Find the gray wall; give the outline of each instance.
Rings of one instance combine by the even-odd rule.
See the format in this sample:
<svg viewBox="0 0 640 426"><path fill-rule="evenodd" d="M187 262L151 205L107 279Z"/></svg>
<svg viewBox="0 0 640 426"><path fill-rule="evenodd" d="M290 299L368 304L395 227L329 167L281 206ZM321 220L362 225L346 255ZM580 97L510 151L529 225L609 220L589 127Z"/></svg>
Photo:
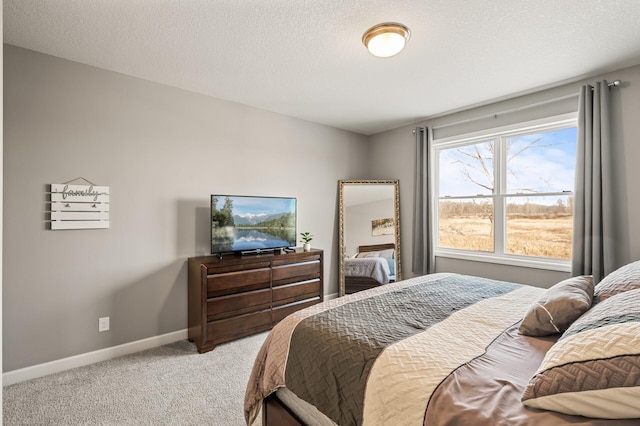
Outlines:
<svg viewBox="0 0 640 426"><path fill-rule="evenodd" d="M525 112L518 109L533 104L540 104L534 113L541 116L549 112L554 114L565 112L568 104L575 105L569 109L577 110L577 96L573 99L566 99L567 95L578 93L580 85L604 79L611 81L618 79L623 82L622 87L612 89L612 105L616 116L614 126L614 143L618 144L615 160L617 167L616 183L619 190L619 204L610 207L616 213L619 222L628 224L625 231L613 237L623 249L629 253L629 259L622 259L623 262L640 259L640 186L636 184L640 179L640 110L640 65L584 80L529 94L493 104L427 119L411 125L374 135L370 138L372 151L370 151L372 178L392 178L400 180L401 198L401 241L404 278L411 276L412 256L411 240L412 234L413 184L415 141L412 131L417 125L440 128L441 135L445 125L471 120L462 126L468 131L499 126ZM452 259L436 258L436 272L456 272L547 287L562 279L568 277L568 273ZM497 120L492 113L516 109L515 113L500 115ZM556 98L566 98L551 105L544 102Z"/></svg>
<svg viewBox="0 0 640 426"><path fill-rule="evenodd" d="M208 234L209 193L248 195L292 196L298 199L298 229L314 233L313 246L325 249L325 294L337 293L337 180L367 178L367 137L212 98L6 45L4 52L4 289L4 372L187 328L187 257L209 253ZM79 177L110 187L110 230L47 231L45 220L47 184L64 182ZM97 333L98 317L111 317L111 332Z"/></svg>
<svg viewBox="0 0 640 426"><path fill-rule="evenodd" d="M414 125L367 137L164 86L6 45L4 52L4 146L3 325L4 372L187 328L185 258L208 253L208 194L216 192L298 197L298 229L314 233L313 246L325 249L325 294L337 293L337 179L400 179L402 249L405 277L410 277L413 197ZM640 66L601 76L610 80L619 79L626 83L613 91L614 108L619 112L616 128L622 147L617 171L620 191L625 201L614 209L622 221L629 221L628 232L615 238L631 252L631 259L640 259L640 188L633 183L640 181L640 143ZM111 189L111 228L107 230L52 231L45 229L46 184L64 182L80 176ZM451 271L546 286L568 276L563 273L441 258L436 263L437 271ZM491 105L430 119L416 124L436 126L577 92L578 82ZM97 333L97 318L111 316L111 332Z"/></svg>

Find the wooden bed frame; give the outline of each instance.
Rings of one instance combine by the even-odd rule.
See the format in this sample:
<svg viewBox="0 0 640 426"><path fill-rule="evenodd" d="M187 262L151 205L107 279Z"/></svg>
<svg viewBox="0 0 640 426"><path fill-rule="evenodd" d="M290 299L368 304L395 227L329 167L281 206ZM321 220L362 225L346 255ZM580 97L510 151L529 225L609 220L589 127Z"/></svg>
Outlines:
<svg viewBox="0 0 640 426"><path fill-rule="evenodd" d="M382 285L380 282L370 277L355 277L345 276L345 294L350 294ZM395 249L395 243L384 243L386 244L366 245L362 245L358 247L358 252L367 252L380 251L388 249Z"/></svg>
<svg viewBox="0 0 640 426"><path fill-rule="evenodd" d="M275 392L263 400L262 409L262 426L304 426L305 424L278 398Z"/></svg>

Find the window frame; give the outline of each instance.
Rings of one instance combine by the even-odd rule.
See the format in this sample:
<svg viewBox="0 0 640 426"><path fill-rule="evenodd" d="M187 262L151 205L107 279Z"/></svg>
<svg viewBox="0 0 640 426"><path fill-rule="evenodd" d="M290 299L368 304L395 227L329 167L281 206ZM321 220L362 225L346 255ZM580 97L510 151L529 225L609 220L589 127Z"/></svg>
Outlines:
<svg viewBox="0 0 640 426"><path fill-rule="evenodd" d="M495 140L509 136L564 129L578 126L578 116L577 112L565 114L524 122L433 140L431 145L430 154L433 161L430 178L433 210L432 221L432 227L434 235L434 256L455 259L476 261L557 271L570 272L571 268L571 259L555 259L543 257L511 254L505 253L506 231L505 199L514 196L534 196L575 195L575 188L570 192L554 192L535 194L512 194L506 192L506 182L504 169L506 165L505 153L501 143L497 143L493 161L495 181L493 194L447 197L452 199L468 199L477 198L493 200L494 216L494 252L489 252L439 247L439 207L440 151L490 140Z"/></svg>

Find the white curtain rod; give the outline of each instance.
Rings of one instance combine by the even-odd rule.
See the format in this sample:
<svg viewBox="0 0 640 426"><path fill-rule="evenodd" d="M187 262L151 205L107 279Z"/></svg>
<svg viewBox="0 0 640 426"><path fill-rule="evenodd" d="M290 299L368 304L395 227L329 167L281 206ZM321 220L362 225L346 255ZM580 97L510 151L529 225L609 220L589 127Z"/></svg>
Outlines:
<svg viewBox="0 0 640 426"><path fill-rule="evenodd" d="M447 123L439 126L433 126L432 129L439 129L461 124L493 117L497 118L498 116L543 105L556 102L578 96L580 93L573 93L549 99L519 107L509 109L487 114L482 116L466 119L451 123ZM613 86L621 86L621 80L615 80L606 84L610 87ZM412 131L415 135L415 130Z"/></svg>
<svg viewBox="0 0 640 426"><path fill-rule="evenodd" d="M439 126L433 126L433 129L440 129L465 123L469 122L476 121L488 118L497 118L498 116L518 111L532 108L543 105L560 101L574 97L578 97L579 93L570 94L548 99L534 103L519 107L504 110L496 112L490 113L480 116L449 123L444 124Z"/></svg>

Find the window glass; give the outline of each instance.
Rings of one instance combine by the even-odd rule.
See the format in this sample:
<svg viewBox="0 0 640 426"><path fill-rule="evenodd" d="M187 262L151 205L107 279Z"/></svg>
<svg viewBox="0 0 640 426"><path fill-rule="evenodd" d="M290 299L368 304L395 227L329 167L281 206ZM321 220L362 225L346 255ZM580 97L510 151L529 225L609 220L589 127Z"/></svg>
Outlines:
<svg viewBox="0 0 640 426"><path fill-rule="evenodd" d="M492 198L468 198L470 199L447 200L440 200L439 205L439 247L489 252L494 252L494 242L493 238L494 226L494 210Z"/></svg>
<svg viewBox="0 0 640 426"><path fill-rule="evenodd" d="M523 135L506 138L506 171L507 193L532 193L572 191L574 184L576 145L576 128L570 128Z"/></svg>
<svg viewBox="0 0 640 426"><path fill-rule="evenodd" d="M571 259L572 230L573 224L573 196L542 196L506 197L506 245L505 252L510 254L543 257L558 259Z"/></svg>
<svg viewBox="0 0 640 426"><path fill-rule="evenodd" d="M494 186L494 169L493 165L494 149L494 141L487 141L469 145L440 150L439 169L439 196L453 196L488 195L492 194Z"/></svg>

